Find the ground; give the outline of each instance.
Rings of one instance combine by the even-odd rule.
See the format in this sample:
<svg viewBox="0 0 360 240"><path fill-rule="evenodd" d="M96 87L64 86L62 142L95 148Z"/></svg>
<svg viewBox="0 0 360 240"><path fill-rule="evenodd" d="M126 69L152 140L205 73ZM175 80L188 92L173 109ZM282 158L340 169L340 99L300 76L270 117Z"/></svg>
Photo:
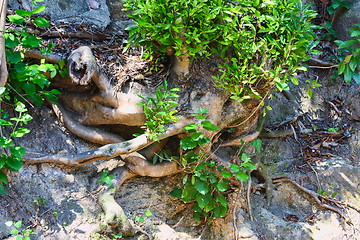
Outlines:
<svg viewBox="0 0 360 240"><path fill-rule="evenodd" d="M130 220L135 221L136 216L143 217L147 209L154 214L145 219L144 223L134 222L155 239L324 239L360 239L359 213L350 206L360 206L359 177L360 130L359 119L360 113L359 88L356 84L344 85L340 78L334 82L330 80L331 70L311 69L299 77L301 80L318 79L323 86L315 90L312 99L306 97L306 83L293 86L288 94L274 92L274 98L268 102L274 110L268 112L264 126L266 130L287 133L274 138L267 138L264 132L262 153L254 155L254 160L262 163L262 174L258 170L253 173L249 192L245 183L229 191L228 197L231 203L231 210L225 218L214 221L212 225L193 220L191 216L191 204L185 204L168 194L182 178L181 174L160 178L139 177L126 181L119 190L116 199ZM9 220L21 220L36 233L31 239L100 239L105 235L97 233L103 220L103 213L97 199L101 171L104 169L113 170L115 175L120 173L116 169L124 164L118 157L110 160L102 160L74 169L47 164L26 166L17 173L10 173L11 180L7 188L8 194L0 196L0 238L8 238L10 229L3 224ZM99 64L114 85L121 85L123 81L142 81L156 87L167 74L166 64L156 69L151 69L151 64L141 58L143 48L134 48L123 54L122 36L111 32L100 33L111 36L110 40L96 41L72 39L55 39L56 49L63 56L68 56L72 50L85 45L90 46ZM33 132L20 140L29 153L38 154L77 153L98 147L70 134L57 119L50 108L44 107L31 109L31 114L35 120L28 126ZM307 188L315 192L320 189L330 194L337 193L334 199L349 204L348 208L340 203L332 203L322 198L319 202L336 208L347 219L342 219L339 213L323 208L303 189ZM219 155L236 159L237 147L227 147ZM287 177L304 188L299 188L291 182L276 182L277 177ZM147 236L140 233L131 239L141 239ZM116 130L119 126L113 125L104 129ZM82 26L65 26L75 30ZM330 128L336 129L335 133L329 131Z"/></svg>

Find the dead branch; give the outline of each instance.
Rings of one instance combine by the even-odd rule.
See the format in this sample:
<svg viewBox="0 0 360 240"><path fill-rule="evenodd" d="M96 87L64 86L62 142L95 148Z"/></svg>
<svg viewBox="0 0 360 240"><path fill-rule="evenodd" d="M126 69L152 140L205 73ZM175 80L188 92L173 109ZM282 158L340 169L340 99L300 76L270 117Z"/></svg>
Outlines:
<svg viewBox="0 0 360 240"><path fill-rule="evenodd" d="M4 87L7 81L8 75L6 59L5 50L5 40L3 34L3 33L5 29L5 25L7 6L7 0L1 0L0 22L0 87Z"/></svg>
<svg viewBox="0 0 360 240"><path fill-rule="evenodd" d="M143 134L135 138L121 143L117 143L105 145L97 149L92 150L77 154L63 155L47 155L42 157L36 158L30 157L28 156L24 157L24 162L27 164L51 163L69 166L80 166L85 165L97 160L113 158L118 156L132 153L144 148L155 142L152 140L150 140L147 134ZM168 127L166 132L158 137L160 141L162 140L182 132L184 126L192 122L188 119L183 119L179 121Z"/></svg>
<svg viewBox="0 0 360 240"><path fill-rule="evenodd" d="M299 185L299 184L294 181L290 179L284 178L279 178L281 179L277 179L273 180L273 183L286 182L290 183L300 190L306 193L316 201L319 205L321 207L325 209L327 209L337 213L344 219L346 219L346 218L342 212L339 209L329 205L321 202L319 198L330 201L329 199L323 196L322 196L315 192Z"/></svg>
<svg viewBox="0 0 360 240"><path fill-rule="evenodd" d="M332 64L334 63L326 62L324 61L319 59L313 58L312 58L308 61L313 63L317 65L313 66L309 66L309 68L321 68L325 69L332 68L336 68L339 66L337 65Z"/></svg>

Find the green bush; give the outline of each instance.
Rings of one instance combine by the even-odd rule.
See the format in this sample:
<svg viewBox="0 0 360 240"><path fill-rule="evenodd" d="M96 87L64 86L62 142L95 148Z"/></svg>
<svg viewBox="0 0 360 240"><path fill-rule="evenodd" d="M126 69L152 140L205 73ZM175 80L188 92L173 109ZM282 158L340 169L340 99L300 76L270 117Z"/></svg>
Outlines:
<svg viewBox="0 0 360 240"><path fill-rule="evenodd" d="M9 74L8 81L5 87L0 87L0 166L0 194L5 193L4 184L8 183L8 179L6 174L8 170L13 171L18 171L22 166L22 158L25 153L25 149L15 144L12 138L20 138L31 131L23 126L33 119L27 112L26 104L31 103L38 106L41 105L45 98L55 101L56 95L61 93L57 90L47 90L46 87L50 85L47 73L51 78L58 74L65 74L64 62L59 62L59 64L48 64L42 59L39 64L34 63L30 63L25 59L24 52L31 49L39 49L43 54L47 54L51 53L52 44L45 45L40 38L28 32L26 26L26 20L31 21L38 27L45 27L50 26L49 22L44 18L36 15L44 11L45 6L39 6L30 12L22 9L16 10L16 14L7 16L10 27L4 31L5 44L7 63ZM3 105L7 105L9 109L13 107L14 113L12 114L3 110ZM34 5L42 0L33 0Z"/></svg>
<svg viewBox="0 0 360 240"><path fill-rule="evenodd" d="M175 55L189 58L208 57L215 54L228 60L220 67L221 74L215 77L218 86L232 92L232 98L240 101L251 98L261 98L261 93L265 92L274 86L281 90L289 89L287 83L291 81L297 85L296 72L300 70L306 70L300 63L309 59L308 53L313 47L313 42L315 35L312 30L316 27L309 22L317 15L307 6L303 6L301 0L245 0L241 1L219 0L198 0L194 1L182 0L125 0L125 7L134 11L129 16L135 19L135 25L128 28L129 32L128 43L145 45L151 54L156 52L167 53L173 52Z"/></svg>

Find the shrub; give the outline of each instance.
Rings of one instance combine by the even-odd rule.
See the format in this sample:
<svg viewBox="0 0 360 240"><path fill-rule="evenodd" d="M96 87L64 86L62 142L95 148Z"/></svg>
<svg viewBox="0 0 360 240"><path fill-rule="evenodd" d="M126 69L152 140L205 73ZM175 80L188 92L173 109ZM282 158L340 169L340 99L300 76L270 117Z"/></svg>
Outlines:
<svg viewBox="0 0 360 240"><path fill-rule="evenodd" d="M166 53L171 53L183 60L201 57L208 57L214 54L227 59L220 67L221 74L215 77L218 86L232 92L232 98L240 101L251 98L261 98L261 93L275 86L280 90L288 90L288 82L298 83L295 77L298 70L307 70L299 64L309 59L308 53L313 47L312 43L315 37L313 30L316 27L309 22L316 16L315 11L309 10L309 6L303 6L301 0L247 0L241 1L219 0L199 0L195 1L179 0L156 0L152 1L142 0L125 0L125 8L135 10L129 16L135 19L135 25L128 28L129 32L128 43L145 45L149 51L150 55L157 52Z"/></svg>

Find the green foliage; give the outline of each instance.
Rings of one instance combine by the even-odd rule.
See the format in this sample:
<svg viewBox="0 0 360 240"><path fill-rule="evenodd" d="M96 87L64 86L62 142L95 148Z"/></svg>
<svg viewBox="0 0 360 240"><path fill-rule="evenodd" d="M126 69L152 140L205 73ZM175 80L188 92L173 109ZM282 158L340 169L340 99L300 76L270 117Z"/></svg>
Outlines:
<svg viewBox="0 0 360 240"><path fill-rule="evenodd" d="M144 219L153 215L151 211L147 209L145 212L144 216L135 216L135 221L138 222L142 223L146 220Z"/></svg>
<svg viewBox="0 0 360 240"><path fill-rule="evenodd" d="M111 174L108 173L110 172L106 169L105 168L102 172L101 176L100 177L99 183L105 183L108 187L112 187L113 185L113 180L116 178Z"/></svg>
<svg viewBox="0 0 360 240"><path fill-rule="evenodd" d="M335 198L338 193L337 191L333 190L334 186L333 184L329 184L329 188L328 191L323 190L325 189L319 188L317 191L318 194L323 196L326 197Z"/></svg>
<svg viewBox="0 0 360 240"><path fill-rule="evenodd" d="M158 140L158 136L164 133L166 129L166 124L170 124L179 120L179 117L173 115L179 112L174 109L178 104L175 100L179 97L176 93L180 89L176 88L169 89L165 78L164 84L157 89L155 93L156 98L150 97L146 99L142 96L138 96L144 100L142 103L139 103L142 107L147 120L142 127L149 136L149 138L156 141Z"/></svg>
<svg viewBox="0 0 360 240"><path fill-rule="evenodd" d="M230 59L220 66L220 75L215 77L218 86L232 92L232 98L238 101L253 98L262 98L261 93L275 85L280 91L288 89L288 81L297 84L296 71L307 69L298 65L302 62L309 59L308 53L312 50L315 35L312 31L316 27L309 22L317 15L307 6L303 6L300 0L278 0L260 1L246 0L241 2L226 0L199 0L195 1L179 0L158 0L154 1L142 0L125 0L125 8L135 10L129 16L135 19L135 25L128 28L129 32L128 43L145 45L151 53L157 51L165 53L172 49L176 55L183 55L194 58L199 57L208 57L214 54ZM263 90L258 92L259 87Z"/></svg>
<svg viewBox="0 0 360 240"><path fill-rule="evenodd" d="M200 151L193 150L200 147L204 144L210 142L209 138L199 131L200 127L209 131L215 131L219 129L208 121L204 120L197 124L190 124L184 127L184 132L188 132L189 136L181 139L180 144L181 148L186 151L181 157L182 166L187 169L188 174L184 176L180 187L174 189L170 194L176 197L181 198L183 202L194 202L193 208L194 212L194 217L197 221L204 217L208 219L225 217L228 207L228 202L226 199L226 192L230 189L229 184L229 178L235 178L241 181L247 181L249 177L247 172L257 169L251 162L250 155L242 151L241 156L242 165L231 164L227 170L224 166L217 166L215 161L210 160ZM206 116L206 110L199 110L194 116L201 120ZM261 151L262 140L255 140L252 144L257 151Z"/></svg>
<svg viewBox="0 0 360 240"><path fill-rule="evenodd" d="M21 230L22 226L22 221L12 222L14 221L9 221L4 224L9 227L13 227L11 231L11 235L14 236L16 240L31 240L30 235L36 234L28 227L26 228Z"/></svg>
<svg viewBox="0 0 360 240"><path fill-rule="evenodd" d="M16 10L16 14L8 16L10 23L21 28L20 31L16 29L12 30L7 30L4 32L4 36L6 44L6 55L9 65L9 84L23 97L30 99L36 106L40 106L46 96L49 100L55 100L57 94L61 93L57 90L53 90L49 91L44 89L50 85L48 77L53 78L58 73L62 74L64 65L63 63L55 64L51 64L45 63L44 59L38 64L31 64L26 62L24 58L24 51L32 49L40 49L41 53L50 55L53 44L44 45L40 38L31 33L28 32L25 24L25 20L29 20L35 15L44 11L46 7L40 6L30 12L22 9ZM46 27L50 26L49 22L43 17L36 17L33 21L34 24L39 27Z"/></svg>
<svg viewBox="0 0 360 240"><path fill-rule="evenodd" d="M28 123L32 118L27 112L27 110L24 104L18 101L14 110L18 114L14 117L10 117L8 113L0 109L0 145L1 149L0 154L0 194L6 193L3 184L8 183L8 179L6 175L6 170L17 171L22 167L22 158L25 153L25 149L20 146L16 145L12 139L12 137L22 137L26 134L30 132L30 130L21 126ZM6 136L4 130L10 131L9 136ZM1 102L3 96L0 96L0 104Z"/></svg>
<svg viewBox="0 0 360 240"><path fill-rule="evenodd" d="M354 39L346 41L337 40L333 41L338 45L338 50L339 54L338 57L340 61L337 74L340 76L343 75L344 81L348 84L353 80L360 85L360 72L359 74L360 68L360 24L355 24L355 27L350 29L350 36L354 38Z"/></svg>
<svg viewBox="0 0 360 240"><path fill-rule="evenodd" d="M327 10L330 15L334 14L336 10L340 7L343 7L347 9L350 9L350 5L348 1L342 0L333 0L331 5L327 8Z"/></svg>
<svg viewBox="0 0 360 240"><path fill-rule="evenodd" d="M31 102L38 106L42 103L45 97L52 101L56 101L56 95L61 93L56 90L49 91L45 89L51 84L47 77L53 78L58 73L63 74L66 72L64 62L54 65L45 63L42 59L39 64L31 64L25 61L23 52L32 49L39 49L43 54L47 54L51 53L52 44L43 45L41 38L27 32L25 22L34 18L33 23L39 27L45 27L50 25L45 18L33 16L44 11L45 6L39 6L30 12L22 9L16 10L16 14L8 16L9 24L18 27L11 30L4 31L6 57L8 65L9 75L8 84L4 87L0 87L0 104L6 104L14 108L15 117L10 117L11 114L0 109L0 194L5 192L4 184L8 182L6 171L18 171L22 166L22 158L26 151L21 147L14 144L12 138L19 138L30 132L30 130L22 126L26 124L33 118L27 112L26 106L23 102ZM36 0L32 3L35 5L43 0Z"/></svg>

